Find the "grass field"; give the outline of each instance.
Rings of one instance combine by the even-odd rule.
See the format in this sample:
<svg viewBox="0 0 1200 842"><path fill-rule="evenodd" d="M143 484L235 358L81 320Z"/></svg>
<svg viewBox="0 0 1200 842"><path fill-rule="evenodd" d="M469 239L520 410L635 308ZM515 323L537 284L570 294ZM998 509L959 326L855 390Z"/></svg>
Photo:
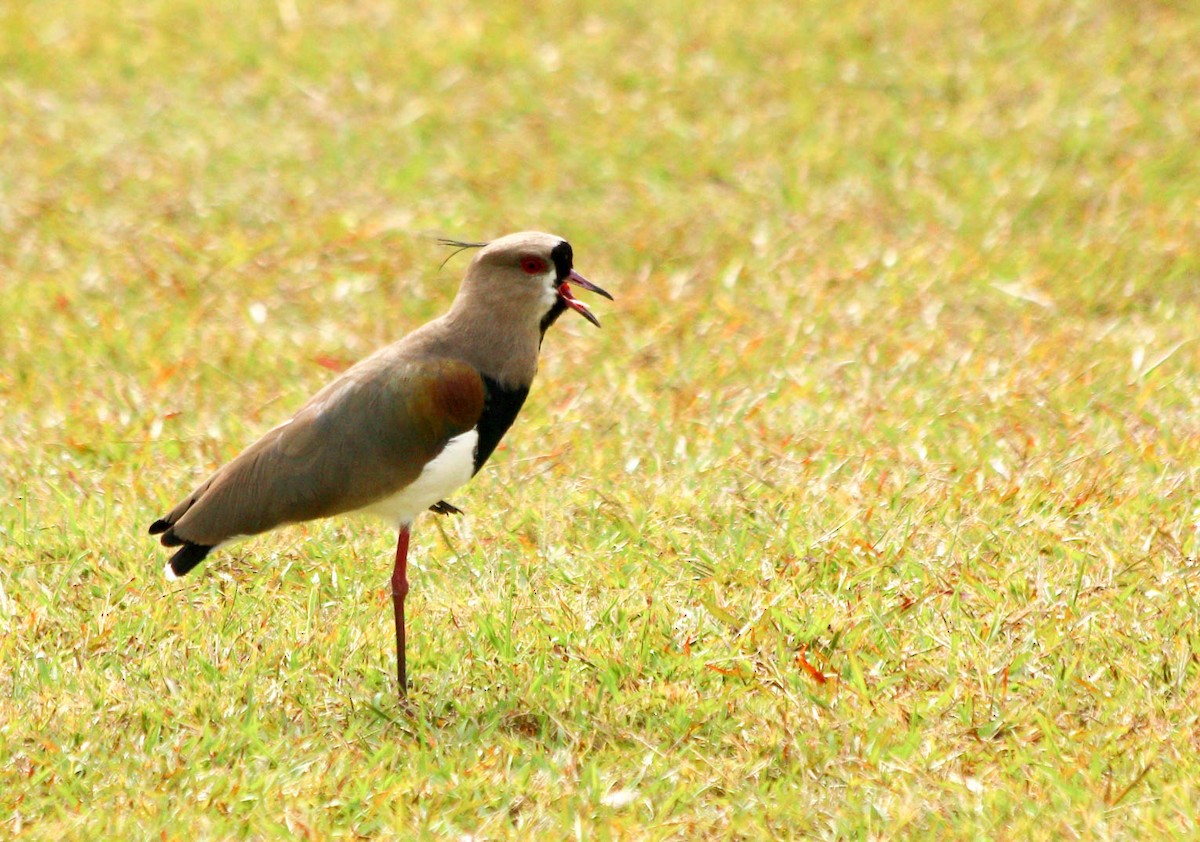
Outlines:
<svg viewBox="0 0 1200 842"><path fill-rule="evenodd" d="M1200 774L1200 6L1162 0L849 3L347 3L150 0L134 4L8 0L0 15L0 836L34 839L412 838L1196 838ZM290 528L218 554L186 580L168 584L148 522L345 366L445 309L464 268L428 237L488 238L528 227L568 236L580 270L618 298L595 305L603 330L566 316L547 339L539 381L503 450L455 501L468 515L417 523L410 616L411 711L396 702L388 578L394 533L376 521L337 520Z"/></svg>

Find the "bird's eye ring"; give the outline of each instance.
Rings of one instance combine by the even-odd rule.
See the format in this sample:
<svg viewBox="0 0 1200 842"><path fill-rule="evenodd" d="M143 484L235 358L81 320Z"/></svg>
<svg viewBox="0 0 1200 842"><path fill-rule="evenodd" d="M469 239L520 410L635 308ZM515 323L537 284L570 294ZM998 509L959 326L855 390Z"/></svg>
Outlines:
<svg viewBox="0 0 1200 842"><path fill-rule="evenodd" d="M531 275L537 275L545 273L548 268L546 261L541 258L531 255L527 255L520 258L520 265L523 271Z"/></svg>

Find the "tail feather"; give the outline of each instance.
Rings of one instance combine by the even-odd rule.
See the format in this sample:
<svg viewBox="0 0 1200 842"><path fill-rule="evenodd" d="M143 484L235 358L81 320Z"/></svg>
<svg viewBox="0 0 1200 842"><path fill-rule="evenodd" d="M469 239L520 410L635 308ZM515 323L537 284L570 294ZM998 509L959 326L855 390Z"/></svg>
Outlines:
<svg viewBox="0 0 1200 842"><path fill-rule="evenodd" d="M206 492L220 471L194 491L167 514L150 525L148 531L150 535L157 535L162 545L168 547L180 547L173 555L168 565L168 577L178 577L184 575L198 565L216 545L203 545L189 540L177 534L175 527L180 520Z"/></svg>
<svg viewBox="0 0 1200 842"><path fill-rule="evenodd" d="M163 546L180 548L172 556L168 565L168 578L176 578L182 576L198 565L214 547L214 545L204 545L189 541L176 534L173 521L169 515L165 518L157 520L149 527L149 535L159 535Z"/></svg>
<svg viewBox="0 0 1200 842"><path fill-rule="evenodd" d="M170 558L170 569L175 577L183 576L199 564L214 547L187 542L176 538L183 546Z"/></svg>

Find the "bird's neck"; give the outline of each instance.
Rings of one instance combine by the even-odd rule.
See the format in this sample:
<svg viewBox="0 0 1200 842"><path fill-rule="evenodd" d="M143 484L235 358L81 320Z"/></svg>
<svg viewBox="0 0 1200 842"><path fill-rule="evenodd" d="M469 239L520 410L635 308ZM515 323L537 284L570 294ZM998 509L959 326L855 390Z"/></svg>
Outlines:
<svg viewBox="0 0 1200 842"><path fill-rule="evenodd" d="M503 308L483 308L476 306L463 306L456 300L450 311L437 321L439 338L449 353L470 363L481 372L506 387L528 387L536 372L541 339L540 326L524 324L528 319L517 319Z"/></svg>

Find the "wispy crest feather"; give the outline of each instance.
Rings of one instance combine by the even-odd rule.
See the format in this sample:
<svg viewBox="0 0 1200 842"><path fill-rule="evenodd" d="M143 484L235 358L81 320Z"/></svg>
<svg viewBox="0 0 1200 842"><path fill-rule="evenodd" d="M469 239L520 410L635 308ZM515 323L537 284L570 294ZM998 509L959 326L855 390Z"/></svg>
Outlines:
<svg viewBox="0 0 1200 842"><path fill-rule="evenodd" d="M489 244L486 242L470 242L438 237L437 242L441 245L447 246L456 249L440 264L439 269L443 268L449 260L465 250L475 248L481 248Z"/></svg>

